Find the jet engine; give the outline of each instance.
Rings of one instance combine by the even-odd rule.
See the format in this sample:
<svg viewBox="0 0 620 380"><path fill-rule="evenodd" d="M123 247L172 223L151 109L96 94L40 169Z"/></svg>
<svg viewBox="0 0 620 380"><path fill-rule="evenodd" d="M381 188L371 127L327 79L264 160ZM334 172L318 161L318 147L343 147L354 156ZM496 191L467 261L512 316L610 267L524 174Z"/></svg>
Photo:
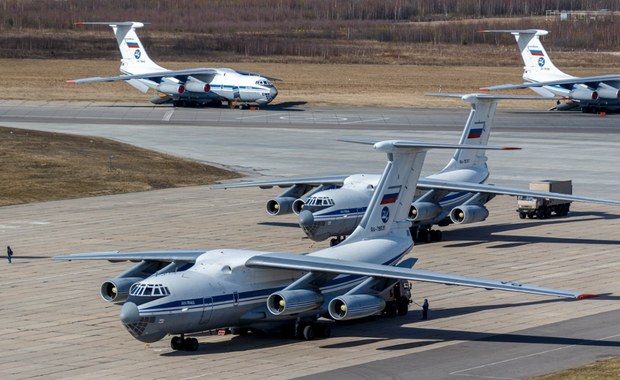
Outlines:
<svg viewBox="0 0 620 380"><path fill-rule="evenodd" d="M365 294L345 294L331 300L328 306L328 311L331 317L335 320L347 320L361 318L377 314L381 312L385 307L386 303L384 299L378 296Z"/></svg>
<svg viewBox="0 0 620 380"><path fill-rule="evenodd" d="M450 218L454 224L465 224L483 221L488 217L489 213L488 209L486 207L477 205L462 205L464 206L456 207L450 211Z"/></svg>
<svg viewBox="0 0 620 380"><path fill-rule="evenodd" d="M275 197L275 198L268 200L266 204L266 212L271 215L281 215L288 214L292 212L292 206L296 198L292 197Z"/></svg>
<svg viewBox="0 0 620 380"><path fill-rule="evenodd" d="M267 300L267 309L274 315L289 315L311 310L318 308L323 302L323 295L314 291L306 289L292 289L290 290L283 290L270 295Z"/></svg>
<svg viewBox="0 0 620 380"><path fill-rule="evenodd" d="M604 83L600 83L599 86L596 91L601 99L620 99L620 89L614 87L606 84Z"/></svg>
<svg viewBox="0 0 620 380"><path fill-rule="evenodd" d="M135 283L140 281L145 278L139 277L117 277L106 281L101 285L100 294L105 301L118 303L122 302L126 300L128 296L130 287Z"/></svg>
<svg viewBox="0 0 620 380"><path fill-rule="evenodd" d="M276 197L267 201L266 208L267 213L271 215L281 215L288 214L295 211L294 206L294 202L312 190L312 186L304 184L296 184L291 186L285 191Z"/></svg>
<svg viewBox="0 0 620 380"><path fill-rule="evenodd" d="M586 86L576 86L569 94L570 98L578 100L586 101L597 100L600 95L595 91Z"/></svg>
<svg viewBox="0 0 620 380"><path fill-rule="evenodd" d="M184 86L186 91L202 93L206 93L210 91L210 86L208 83L193 79L191 79L186 82Z"/></svg>
<svg viewBox="0 0 620 380"><path fill-rule="evenodd" d="M183 94L185 91L185 86L180 84L164 83L162 83L157 86L157 91L168 94Z"/></svg>
<svg viewBox="0 0 620 380"><path fill-rule="evenodd" d="M411 206L410 210L409 219L412 221L418 221L431 220L435 218L441 214L442 210L438 204L430 202L414 202Z"/></svg>
<svg viewBox="0 0 620 380"><path fill-rule="evenodd" d="M150 276L156 273L164 273L173 271L177 269L177 265L174 263L168 263L156 261L142 261L129 269L117 277L107 280L101 285L100 294L105 301L117 303L122 303L127 299L131 286L135 283L141 281Z"/></svg>
<svg viewBox="0 0 620 380"><path fill-rule="evenodd" d="M301 198L294 200L294 202L292 204L292 212L297 215L299 215L303 209L303 208L305 205L305 200Z"/></svg>

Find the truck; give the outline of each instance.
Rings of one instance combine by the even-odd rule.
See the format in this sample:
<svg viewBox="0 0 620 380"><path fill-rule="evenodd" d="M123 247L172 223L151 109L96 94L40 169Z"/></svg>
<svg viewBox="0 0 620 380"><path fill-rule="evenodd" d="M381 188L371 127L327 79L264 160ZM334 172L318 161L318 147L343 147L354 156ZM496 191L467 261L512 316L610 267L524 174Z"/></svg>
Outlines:
<svg viewBox="0 0 620 380"><path fill-rule="evenodd" d="M549 198L541 198L529 196L518 196L517 201L517 211L521 220L527 217L532 218L544 219L549 218L553 212L558 216L567 216L569 212L571 201L553 199ZM572 180L543 180L529 183L529 189L533 191L553 192L567 194L572 194Z"/></svg>

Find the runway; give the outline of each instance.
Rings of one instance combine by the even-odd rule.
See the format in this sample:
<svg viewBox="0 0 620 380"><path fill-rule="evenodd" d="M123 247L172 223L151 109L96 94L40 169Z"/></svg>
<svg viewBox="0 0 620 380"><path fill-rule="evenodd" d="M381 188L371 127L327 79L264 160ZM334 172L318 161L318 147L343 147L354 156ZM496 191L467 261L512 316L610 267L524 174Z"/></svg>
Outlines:
<svg viewBox="0 0 620 380"><path fill-rule="evenodd" d="M413 304L407 317L335 325L332 339L305 342L267 337L200 336L200 350L194 354L171 351L167 339L146 347L129 336L118 320L119 307L101 301L98 294L100 283L125 271L129 264L102 262L53 262L51 256L70 253L111 250L248 248L302 253L326 246L303 239L293 217L269 218L263 211L264 201L278 190L214 190L205 186L3 207L0 236L15 252L14 264L2 263L0 314L4 350L0 350L0 375L3 379L44 378L247 378L290 378L308 376L327 378L523 378L620 354L618 261L620 210L590 205L574 205L571 216L543 221L517 219L514 198L499 197L490 202L491 217L481 224L447 227L444 242L413 247L412 256L419 258L417 268L601 294L595 299L567 301L527 295L418 283L414 285L414 301L431 300L431 320L419 321L419 307ZM320 115L321 119L269 122L273 111L175 110L169 119L175 122L134 120L136 109L83 105L73 108L63 104L0 103L0 125L102 136L191 158L241 169L254 177L380 171L386 159L362 146L351 146L334 141L345 133L358 137L387 137L456 142L468 110L431 110L315 109L306 107L288 114ZM573 179L578 194L620 198L616 154L620 139L620 119L614 115L603 118L593 115L527 113L501 110L490 142L523 146L523 152L496 152L488 161L496 184L526 186L528 181L545 178ZM449 156L432 155L428 171L443 167ZM354 119L368 121L345 126L327 121L338 118ZM153 107L146 107L156 120L172 110ZM28 116L31 109L48 109L32 115Z"/></svg>

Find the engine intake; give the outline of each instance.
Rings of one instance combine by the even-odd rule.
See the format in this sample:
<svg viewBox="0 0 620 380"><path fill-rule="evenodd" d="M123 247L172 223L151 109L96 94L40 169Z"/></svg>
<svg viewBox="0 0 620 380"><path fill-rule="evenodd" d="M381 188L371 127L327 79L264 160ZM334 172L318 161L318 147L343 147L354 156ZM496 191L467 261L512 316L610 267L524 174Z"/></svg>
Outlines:
<svg viewBox="0 0 620 380"><path fill-rule="evenodd" d="M123 302L127 299L131 286L135 283L144 279L140 277L126 277L118 278L118 277L106 281L101 285L100 294L105 301L117 303Z"/></svg>
<svg viewBox="0 0 620 380"><path fill-rule="evenodd" d="M454 224L465 224L483 221L488 217L489 213L488 209L484 206L472 205L462 205L464 206L456 207L450 211L450 218Z"/></svg>
<svg viewBox="0 0 620 380"><path fill-rule="evenodd" d="M323 295L314 291L305 289L294 289L290 290L284 290L274 293L267 298L267 309L274 315L289 315L316 309L323 303Z"/></svg>
<svg viewBox="0 0 620 380"><path fill-rule="evenodd" d="M410 210L409 219L412 221L420 221L431 220L435 218L441 214L442 210L440 206L435 203L429 202L414 202L411 206Z"/></svg>
<svg viewBox="0 0 620 380"><path fill-rule="evenodd" d="M361 318L377 314L381 312L385 307L385 300L381 297L370 295L362 294L346 295L347 294L335 298L328 304L328 311L331 317L335 320L347 320Z"/></svg>
<svg viewBox="0 0 620 380"><path fill-rule="evenodd" d="M292 212L292 205L296 198L288 197L275 197L275 198L268 200L266 204L266 212L271 215L281 215L288 214Z"/></svg>

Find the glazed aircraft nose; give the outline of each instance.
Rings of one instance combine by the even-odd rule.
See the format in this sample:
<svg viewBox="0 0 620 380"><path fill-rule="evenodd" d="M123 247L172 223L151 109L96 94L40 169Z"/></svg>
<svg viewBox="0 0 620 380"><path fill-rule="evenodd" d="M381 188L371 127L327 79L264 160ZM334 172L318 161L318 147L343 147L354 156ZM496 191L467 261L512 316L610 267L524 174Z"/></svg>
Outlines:
<svg viewBox="0 0 620 380"><path fill-rule="evenodd" d="M127 302L123 304L120 313L120 317L121 321L125 324L134 324L140 322L140 317L138 308L136 304L132 302Z"/></svg>
<svg viewBox="0 0 620 380"><path fill-rule="evenodd" d="M270 90L270 96L272 100L275 99L278 94L278 92L276 88L274 87L273 86Z"/></svg>
<svg viewBox="0 0 620 380"><path fill-rule="evenodd" d="M304 227L309 228L313 226L314 224L314 217L312 213L308 210L302 210L299 215L299 223L302 228Z"/></svg>

